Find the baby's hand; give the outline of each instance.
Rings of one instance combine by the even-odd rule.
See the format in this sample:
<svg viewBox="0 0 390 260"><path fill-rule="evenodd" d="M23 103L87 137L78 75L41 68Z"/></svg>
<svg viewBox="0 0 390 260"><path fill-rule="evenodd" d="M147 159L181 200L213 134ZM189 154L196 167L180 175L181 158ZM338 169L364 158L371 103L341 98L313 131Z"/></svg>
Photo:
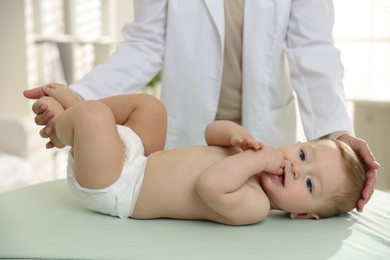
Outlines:
<svg viewBox="0 0 390 260"><path fill-rule="evenodd" d="M263 143L259 142L256 140L251 136L240 136L236 135L231 137L231 145L237 147L238 147L245 151L246 150L252 149L253 150L260 150L264 145Z"/></svg>
<svg viewBox="0 0 390 260"><path fill-rule="evenodd" d="M283 155L280 151L279 149L273 147L267 146L265 146L261 149L263 150L259 153L263 153L265 157L267 163L266 168L264 171L275 174L283 174L285 166L286 166L286 162Z"/></svg>

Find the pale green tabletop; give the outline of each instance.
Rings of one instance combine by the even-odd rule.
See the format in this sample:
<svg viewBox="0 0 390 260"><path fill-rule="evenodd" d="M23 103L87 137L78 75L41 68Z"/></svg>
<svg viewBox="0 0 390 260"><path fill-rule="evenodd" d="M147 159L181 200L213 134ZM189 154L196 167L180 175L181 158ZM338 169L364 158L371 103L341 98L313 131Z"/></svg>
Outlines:
<svg viewBox="0 0 390 260"><path fill-rule="evenodd" d="M189 221L164 219L158 220L145 220L121 219L92 212L82 207L69 191L65 180L59 180L3 193L0 193L0 258L11 259L132 259L247 259L390 259L390 194L377 191L362 215L356 212L344 216L321 220L290 220L283 212L274 212L263 222L255 225L238 227L232 227L205 221Z"/></svg>

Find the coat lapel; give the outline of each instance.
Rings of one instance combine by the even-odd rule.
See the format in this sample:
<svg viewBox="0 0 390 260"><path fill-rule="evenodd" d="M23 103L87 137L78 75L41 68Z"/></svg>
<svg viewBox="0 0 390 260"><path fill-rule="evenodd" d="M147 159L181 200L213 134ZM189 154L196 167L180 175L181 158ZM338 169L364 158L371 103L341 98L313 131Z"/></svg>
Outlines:
<svg viewBox="0 0 390 260"><path fill-rule="evenodd" d="M221 46L223 46L225 34L224 8L224 0L204 0L206 6L213 20L219 35Z"/></svg>

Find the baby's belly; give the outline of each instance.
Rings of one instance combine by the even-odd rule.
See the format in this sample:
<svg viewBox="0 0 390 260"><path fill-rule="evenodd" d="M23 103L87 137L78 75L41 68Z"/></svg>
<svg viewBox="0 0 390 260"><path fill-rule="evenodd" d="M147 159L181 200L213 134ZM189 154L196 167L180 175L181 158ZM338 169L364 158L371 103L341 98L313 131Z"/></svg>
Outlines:
<svg viewBox="0 0 390 260"><path fill-rule="evenodd" d="M139 218L158 218L162 217L190 219L203 219L205 218L210 219L213 213L199 196L196 190L196 185L199 175L206 169L218 161L227 156L227 152L223 149L204 149L202 147L194 149L182 149L154 154L150 157L146 166L144 179L134 212L132 217Z"/></svg>

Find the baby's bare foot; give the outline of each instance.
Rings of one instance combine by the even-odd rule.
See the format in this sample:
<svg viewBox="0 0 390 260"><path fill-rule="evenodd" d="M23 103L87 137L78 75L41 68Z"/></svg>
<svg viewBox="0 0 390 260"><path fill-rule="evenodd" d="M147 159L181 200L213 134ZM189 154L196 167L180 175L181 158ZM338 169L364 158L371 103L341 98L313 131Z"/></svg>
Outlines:
<svg viewBox="0 0 390 260"><path fill-rule="evenodd" d="M48 108L47 110L50 111L54 112L54 114L53 118L48 121L46 125L47 128L51 129L51 132L49 136L51 143L55 146L53 147L62 148L66 146L66 145L61 142L56 135L55 128L55 122L56 120L65 110L61 104L55 99L52 97L43 96L45 97L40 98L39 100L42 104L46 104Z"/></svg>
<svg viewBox="0 0 390 260"><path fill-rule="evenodd" d="M79 102L80 102L80 100L74 92L68 87L64 85L55 83L52 83L42 87L43 92L50 97L54 98L65 110L70 107Z"/></svg>

